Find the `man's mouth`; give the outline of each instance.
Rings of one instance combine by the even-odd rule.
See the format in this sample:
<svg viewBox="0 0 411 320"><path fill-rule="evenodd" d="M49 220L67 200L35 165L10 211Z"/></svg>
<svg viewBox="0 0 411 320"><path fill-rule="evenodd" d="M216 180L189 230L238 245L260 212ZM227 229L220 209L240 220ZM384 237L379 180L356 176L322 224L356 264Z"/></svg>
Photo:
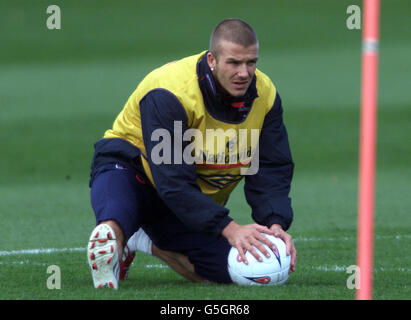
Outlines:
<svg viewBox="0 0 411 320"><path fill-rule="evenodd" d="M233 83L235 87L240 89L243 88L247 87L248 83L248 81L233 81Z"/></svg>

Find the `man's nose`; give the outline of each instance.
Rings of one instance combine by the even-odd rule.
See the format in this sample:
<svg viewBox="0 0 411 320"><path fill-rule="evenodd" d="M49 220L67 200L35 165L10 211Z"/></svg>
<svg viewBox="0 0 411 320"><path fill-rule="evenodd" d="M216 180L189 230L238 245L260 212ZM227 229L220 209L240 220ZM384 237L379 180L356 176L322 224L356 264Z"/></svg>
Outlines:
<svg viewBox="0 0 411 320"><path fill-rule="evenodd" d="M239 78L245 79L248 78L248 72L247 65L245 64L240 64L237 74Z"/></svg>

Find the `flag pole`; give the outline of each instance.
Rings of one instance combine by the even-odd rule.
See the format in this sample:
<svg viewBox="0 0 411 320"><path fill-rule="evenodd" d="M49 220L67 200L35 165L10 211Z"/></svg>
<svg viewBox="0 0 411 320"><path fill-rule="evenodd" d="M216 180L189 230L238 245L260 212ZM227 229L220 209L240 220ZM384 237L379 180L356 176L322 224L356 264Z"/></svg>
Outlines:
<svg viewBox="0 0 411 320"><path fill-rule="evenodd" d="M356 300L372 300L373 272L373 253L374 231L374 214L375 192L376 150L377 105L378 67L379 22L380 0L363 0L363 7L362 61L361 90L360 148L359 149L359 178L357 242L357 264L360 270L359 287L356 292Z"/></svg>

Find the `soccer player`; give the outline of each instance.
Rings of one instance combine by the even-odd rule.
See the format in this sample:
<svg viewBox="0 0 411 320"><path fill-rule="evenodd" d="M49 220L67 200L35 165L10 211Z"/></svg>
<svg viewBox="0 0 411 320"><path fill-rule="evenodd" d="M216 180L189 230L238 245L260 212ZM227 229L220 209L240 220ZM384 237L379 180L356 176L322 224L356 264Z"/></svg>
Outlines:
<svg viewBox="0 0 411 320"><path fill-rule="evenodd" d="M238 248L242 262L248 263L244 252L248 251L257 259L270 254L263 245L273 246L263 233L271 234L284 240L291 259L290 271L295 271L296 251L291 236L286 232L294 219L289 195L294 166L282 117L283 108L279 94L268 76L256 68L259 46L256 34L249 24L239 19L226 19L218 24L211 35L209 50L165 65L149 73L136 88L115 120L113 125L95 145L90 181L92 206L96 217L96 226L90 237L87 254L95 287L118 287L121 266L121 278L125 279L136 249L148 253L163 260L174 270L191 281L209 281L219 283L232 283L226 261L232 247ZM225 206L232 191L241 179L245 179L244 190L246 199L251 208L254 224L240 225L229 216L229 211Z"/></svg>

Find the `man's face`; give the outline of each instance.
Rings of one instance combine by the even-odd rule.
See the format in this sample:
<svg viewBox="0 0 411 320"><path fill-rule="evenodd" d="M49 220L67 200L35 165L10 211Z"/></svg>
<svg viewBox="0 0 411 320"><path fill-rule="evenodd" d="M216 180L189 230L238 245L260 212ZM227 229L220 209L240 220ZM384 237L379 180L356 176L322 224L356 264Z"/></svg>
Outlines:
<svg viewBox="0 0 411 320"><path fill-rule="evenodd" d="M256 68L258 57L258 45L252 45L247 47L227 41L223 40L219 44L217 60L211 53L208 53L207 60L210 68L214 68L213 74L215 78L225 92L234 97L240 97L245 94L253 78Z"/></svg>

